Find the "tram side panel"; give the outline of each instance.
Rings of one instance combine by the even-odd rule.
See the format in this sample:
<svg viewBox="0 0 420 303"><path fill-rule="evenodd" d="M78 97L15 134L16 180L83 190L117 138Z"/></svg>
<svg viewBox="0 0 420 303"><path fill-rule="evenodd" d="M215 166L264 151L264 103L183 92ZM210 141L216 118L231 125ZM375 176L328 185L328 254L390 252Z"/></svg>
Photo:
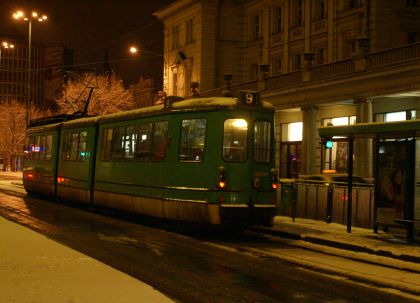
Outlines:
<svg viewBox="0 0 420 303"><path fill-rule="evenodd" d="M169 142L168 131L170 127L169 116L146 117L148 118L100 124L99 130L94 187L94 204L106 207L142 214L164 218L163 202L167 186L165 179L168 172L167 168L168 148L173 144Z"/></svg>
<svg viewBox="0 0 420 303"><path fill-rule="evenodd" d="M247 138L245 157L233 162L223 158L224 148L223 132L225 120L231 118L243 120L250 120L246 113L239 114L234 111L215 111L211 112L182 113L138 120L100 124L95 179L94 203L102 206L159 217L180 220L207 222L218 224L230 219L246 221L270 221L275 211L275 193L271 187L270 163L259 165L259 171L254 172L250 149L252 145L252 137ZM251 188L256 173L262 181L261 188ZM219 188L221 175L226 178L226 188Z"/></svg>
<svg viewBox="0 0 420 303"><path fill-rule="evenodd" d="M58 149L60 133L60 123L51 125L29 128L26 133L24 152L23 169L23 185L28 194L37 194L51 196L55 196L56 187L57 165L56 159L58 153Z"/></svg>
<svg viewBox="0 0 420 303"><path fill-rule="evenodd" d="M91 201L91 188L92 184L91 179L94 173L94 160L96 133L96 128L94 124L87 126L78 125L77 123L72 122L63 125L60 143L60 151L58 154L57 192L57 197L67 200L80 202L88 205Z"/></svg>

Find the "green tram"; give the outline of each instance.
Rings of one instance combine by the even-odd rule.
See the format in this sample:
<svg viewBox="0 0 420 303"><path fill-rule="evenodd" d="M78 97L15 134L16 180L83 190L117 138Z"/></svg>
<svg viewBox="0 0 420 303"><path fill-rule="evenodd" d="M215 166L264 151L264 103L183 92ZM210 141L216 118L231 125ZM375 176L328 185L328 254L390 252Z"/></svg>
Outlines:
<svg viewBox="0 0 420 303"><path fill-rule="evenodd" d="M168 97L163 104L120 113L94 117L84 117L53 123L39 123L27 129L23 175L23 183L28 194L40 194L60 199L76 201L94 207L102 207L161 218L215 224L237 223L271 225L275 214L276 206L277 173L274 167L274 109L272 105L259 99L258 93L242 91L239 98L226 97L198 98L172 102L174 97Z"/></svg>

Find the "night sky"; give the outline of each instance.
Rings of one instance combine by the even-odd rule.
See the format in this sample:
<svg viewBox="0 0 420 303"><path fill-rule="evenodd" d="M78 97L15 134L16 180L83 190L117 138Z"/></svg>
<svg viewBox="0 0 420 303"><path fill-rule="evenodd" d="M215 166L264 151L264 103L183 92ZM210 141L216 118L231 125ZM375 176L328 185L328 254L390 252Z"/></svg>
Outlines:
<svg viewBox="0 0 420 303"><path fill-rule="evenodd" d="M111 67L121 75L126 85L136 82L141 76L157 78L161 77L162 69L162 59L159 55L163 55L163 24L152 14L174 1L168 0L42 0L0 0L0 40L11 35L26 41L28 37L28 25L22 21L18 22L12 18L13 12L20 8L27 11L35 10L48 16L48 21L44 23L33 22L32 29L32 43L38 43L50 46L65 46L74 50L75 67L82 69L102 69L106 52L108 51ZM145 51L136 58L130 56L127 50L130 44L135 44Z"/></svg>

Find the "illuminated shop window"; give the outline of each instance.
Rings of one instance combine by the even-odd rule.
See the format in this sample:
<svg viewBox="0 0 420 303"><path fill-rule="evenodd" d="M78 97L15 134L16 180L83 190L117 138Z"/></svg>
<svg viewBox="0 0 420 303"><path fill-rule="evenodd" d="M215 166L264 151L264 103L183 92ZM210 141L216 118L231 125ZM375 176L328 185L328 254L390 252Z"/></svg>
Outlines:
<svg viewBox="0 0 420 303"><path fill-rule="evenodd" d="M415 120L416 118L416 110L408 110L404 111L393 112L383 113L379 113L375 115L375 121L378 122L392 122L410 120Z"/></svg>
<svg viewBox="0 0 420 303"><path fill-rule="evenodd" d="M322 171L339 172L347 172L347 165L348 145L347 141L341 137L333 136L334 140L333 144L331 148L325 148L325 146L322 146ZM333 118L323 119L321 124L324 126L330 125L337 126L351 125L356 123L356 116L346 116L344 117L337 117Z"/></svg>
<svg viewBox="0 0 420 303"><path fill-rule="evenodd" d="M303 122L292 122L294 123L282 124L282 142L291 142L302 141Z"/></svg>

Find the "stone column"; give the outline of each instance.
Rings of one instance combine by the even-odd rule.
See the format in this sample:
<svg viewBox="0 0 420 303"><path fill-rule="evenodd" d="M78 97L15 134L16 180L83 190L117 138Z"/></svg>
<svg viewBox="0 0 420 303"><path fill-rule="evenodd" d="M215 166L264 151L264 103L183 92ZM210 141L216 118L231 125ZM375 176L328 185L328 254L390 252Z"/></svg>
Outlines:
<svg viewBox="0 0 420 303"><path fill-rule="evenodd" d="M303 114L303 123L302 146L302 174L314 174L319 173L319 168L317 158L317 148L319 145L318 139L318 135L317 118L318 108L314 106L310 107L306 107L301 109Z"/></svg>
<svg viewBox="0 0 420 303"><path fill-rule="evenodd" d="M373 178L373 150L372 139L359 138L354 141L354 174L364 177ZM372 110L372 101L367 99L355 99L356 111L356 123L371 123L373 119Z"/></svg>

